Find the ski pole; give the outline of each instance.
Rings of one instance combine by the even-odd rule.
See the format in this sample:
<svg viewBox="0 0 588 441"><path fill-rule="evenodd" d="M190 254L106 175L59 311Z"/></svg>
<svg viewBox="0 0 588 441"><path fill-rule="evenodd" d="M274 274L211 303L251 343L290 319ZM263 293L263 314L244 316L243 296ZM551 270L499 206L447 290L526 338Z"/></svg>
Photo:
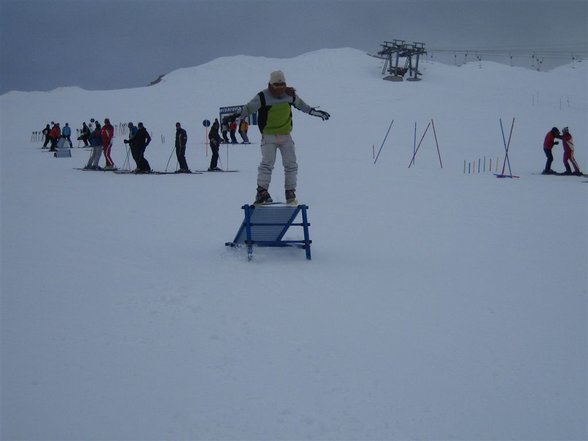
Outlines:
<svg viewBox="0 0 588 441"><path fill-rule="evenodd" d="M123 169L127 169L130 170L130 162L129 158L130 150L130 146L131 145L127 144L126 151L126 156L125 160L123 164Z"/></svg>
<svg viewBox="0 0 588 441"><path fill-rule="evenodd" d="M169 165L169 164L173 153L175 149L175 145L172 149L172 152L171 150L170 155L167 162L165 170L167 173Z"/></svg>

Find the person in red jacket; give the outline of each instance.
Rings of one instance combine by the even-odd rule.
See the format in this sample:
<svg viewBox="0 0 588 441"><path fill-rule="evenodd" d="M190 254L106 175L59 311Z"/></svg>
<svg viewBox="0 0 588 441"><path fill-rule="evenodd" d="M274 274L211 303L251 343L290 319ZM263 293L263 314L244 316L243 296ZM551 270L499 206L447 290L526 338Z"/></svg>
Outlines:
<svg viewBox="0 0 588 441"><path fill-rule="evenodd" d="M61 136L61 131L59 123L55 123L52 128L50 132L49 137L51 141L51 146L50 151L56 151L57 143L59 139Z"/></svg>
<svg viewBox="0 0 588 441"><path fill-rule="evenodd" d="M110 154L112 146L114 134L114 129L110 122L108 118L105 118L103 126L100 133L101 134L103 151L106 162L106 166L105 169L110 170L116 170Z"/></svg>
<svg viewBox="0 0 588 441"><path fill-rule="evenodd" d="M231 118L230 120L229 131L232 145L233 144L237 144L238 142L236 138L237 125L236 120L235 118Z"/></svg>
<svg viewBox="0 0 588 441"><path fill-rule="evenodd" d="M553 127L546 135L544 141L543 149L547 159L544 171L543 170L542 174L556 174L556 172L551 169L551 165L553 161L553 157L552 150L553 146L560 143L554 139L561 139L560 131L557 127Z"/></svg>
<svg viewBox="0 0 588 441"><path fill-rule="evenodd" d="M579 168L574 156L574 146L572 136L569 132L568 126L562 129L563 134L561 139L564 151L563 160L566 171L564 174L571 175L573 174L579 176L583 175ZM574 173L572 173L569 163L570 161L574 169Z"/></svg>

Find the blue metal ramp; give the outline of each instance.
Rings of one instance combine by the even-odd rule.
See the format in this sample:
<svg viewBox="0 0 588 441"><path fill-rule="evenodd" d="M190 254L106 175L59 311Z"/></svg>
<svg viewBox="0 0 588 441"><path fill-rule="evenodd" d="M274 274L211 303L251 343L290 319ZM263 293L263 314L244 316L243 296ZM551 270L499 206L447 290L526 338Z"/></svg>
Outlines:
<svg viewBox="0 0 588 441"><path fill-rule="evenodd" d="M248 260L252 260L252 246L265 247L298 247L306 250L306 259L311 259L310 246L312 242L309 237L307 209L307 205L300 205L294 206L280 203L265 205L243 205L244 219L233 241L225 244L226 246L239 247L245 245L248 250ZM285 240L284 236L291 226L303 227L303 239L295 240ZM302 222L294 222L300 216Z"/></svg>

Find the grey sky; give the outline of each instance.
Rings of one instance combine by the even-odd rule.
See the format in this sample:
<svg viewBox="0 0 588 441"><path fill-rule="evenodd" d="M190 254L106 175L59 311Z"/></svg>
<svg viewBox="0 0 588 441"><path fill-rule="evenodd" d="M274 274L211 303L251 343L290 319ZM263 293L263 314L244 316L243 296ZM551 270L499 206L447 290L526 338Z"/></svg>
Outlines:
<svg viewBox="0 0 588 441"><path fill-rule="evenodd" d="M113 89L144 86L159 76L181 67L195 66L221 56L246 55L286 58L322 48L352 47L374 53L384 40L399 39L424 42L427 49L519 49L524 52L535 50L561 55L563 64L572 50L585 57L588 45L588 1L584 0L117 0L0 0L0 94L12 90L48 90L62 86L78 86L88 89Z"/></svg>

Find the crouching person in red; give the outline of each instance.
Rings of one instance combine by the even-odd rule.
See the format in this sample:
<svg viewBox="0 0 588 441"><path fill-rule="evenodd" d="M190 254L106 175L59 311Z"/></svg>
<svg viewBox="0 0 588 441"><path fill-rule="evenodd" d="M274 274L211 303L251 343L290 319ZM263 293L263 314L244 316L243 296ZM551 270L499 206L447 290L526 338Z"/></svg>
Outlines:
<svg viewBox="0 0 588 441"><path fill-rule="evenodd" d="M564 165L566 170L564 174L571 175L583 176L582 172L581 172L574 156L574 146L572 136L569 132L568 126L562 129L563 134L562 137L562 142L564 151L563 158ZM572 173L569 163L571 163L575 171Z"/></svg>

